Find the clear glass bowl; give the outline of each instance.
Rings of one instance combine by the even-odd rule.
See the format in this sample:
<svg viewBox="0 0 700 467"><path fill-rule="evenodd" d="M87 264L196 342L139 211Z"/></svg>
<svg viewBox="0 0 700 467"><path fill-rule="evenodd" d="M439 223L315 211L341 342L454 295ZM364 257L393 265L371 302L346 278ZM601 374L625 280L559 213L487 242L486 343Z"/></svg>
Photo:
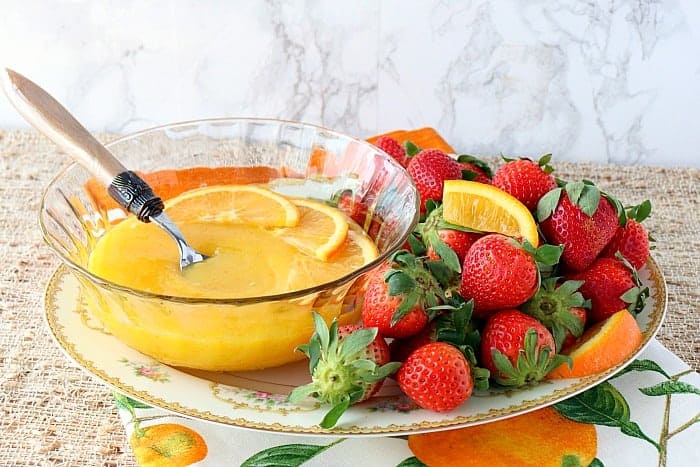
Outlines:
<svg viewBox="0 0 700 467"><path fill-rule="evenodd" d="M89 255L99 238L127 213L117 208L106 209L85 189L91 175L74 163L58 174L45 191L40 210L40 223L44 238L81 283L82 294L92 313L114 336L141 352L167 364L213 371L249 370L281 365L302 358L294 347L307 341L312 332L311 310L317 310L329 321L337 316L341 323L357 321L366 274L386 259L404 243L418 221L418 194L408 174L387 155L368 143L319 127L294 122L260 119L212 119L167 125L125 136L109 144L110 150L130 169L143 172L194 167L267 167L267 176L260 183L269 183L276 191L329 201L340 191L350 190L369 207L362 227L370 233L380 252L378 259L337 280L302 290L281 294L248 298L200 299L159 295L121 286L91 274L86 268Z"/></svg>

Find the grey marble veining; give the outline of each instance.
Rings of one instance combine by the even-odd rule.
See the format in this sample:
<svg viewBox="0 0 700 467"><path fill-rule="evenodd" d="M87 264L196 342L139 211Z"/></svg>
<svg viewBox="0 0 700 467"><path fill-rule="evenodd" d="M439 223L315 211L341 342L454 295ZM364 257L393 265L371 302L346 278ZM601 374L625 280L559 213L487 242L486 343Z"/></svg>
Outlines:
<svg viewBox="0 0 700 467"><path fill-rule="evenodd" d="M535 156L548 152L567 160L700 167L700 131L696 130L700 108L700 3L693 0L575 0L370 1L208 1L204 2L74 1L3 0L0 18L0 62L31 77L52 92L93 131L126 132L172 121L221 116L258 116L302 120L327 126L362 137L391 129L434 126L460 151L481 155ZM26 126L4 99L0 99L0 127L11 128Z"/></svg>

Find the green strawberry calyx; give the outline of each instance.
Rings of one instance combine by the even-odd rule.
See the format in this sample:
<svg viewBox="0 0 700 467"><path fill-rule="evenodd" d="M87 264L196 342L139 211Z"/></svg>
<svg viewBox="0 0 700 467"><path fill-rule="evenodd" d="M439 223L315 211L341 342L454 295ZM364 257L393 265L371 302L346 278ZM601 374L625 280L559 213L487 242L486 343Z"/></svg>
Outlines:
<svg viewBox="0 0 700 467"><path fill-rule="evenodd" d="M461 273L461 265L458 257L454 250L441 239L438 231L446 229L471 233L478 232L478 231L450 223L444 220L442 215L443 211L443 206L435 204L427 207L427 215L424 222L418 225L417 230L426 246L431 246L435 252L444 262L448 268L458 274Z"/></svg>
<svg viewBox="0 0 700 467"><path fill-rule="evenodd" d="M521 157L517 158L511 157L501 156L506 163L518 160L524 160L534 162L548 175L554 172L554 168L549 164L553 156L551 153L548 153L543 155L536 161L528 157Z"/></svg>
<svg viewBox="0 0 700 467"><path fill-rule="evenodd" d="M629 305L628 309L635 317L644 308L646 301L650 296L650 288L643 285L637 271L619 251L615 253L615 257L625 265L630 270L635 286L631 288L621 295L620 299Z"/></svg>
<svg viewBox="0 0 700 467"><path fill-rule="evenodd" d="M555 368L564 363L572 365L570 357L554 353L549 346L544 346L538 352L538 337L537 332L533 327L526 331L523 348L519 351L515 365L501 352L497 348L492 348L491 355L495 366L498 371L491 376L499 385L511 387L518 387L540 381Z"/></svg>
<svg viewBox="0 0 700 467"><path fill-rule="evenodd" d="M405 250L398 250L390 260L391 268L387 271L384 277L388 287L388 295L393 296L401 296L401 301L391 317L391 325L393 326L411 311L417 305L421 306L426 312L431 320L435 317L434 307L441 305L446 299L442 283L449 284L453 279L453 273L446 267L442 261L428 261L426 257L418 257Z"/></svg>
<svg viewBox="0 0 700 467"><path fill-rule="evenodd" d="M567 194L571 202L589 217L593 216L597 210L600 202L601 196L607 198L614 208L618 216L618 221L619 225L624 227L626 223L627 215L621 202L609 193L603 192L591 181L585 179L574 182L568 182L557 178L557 183L558 187L551 190L542 197L538 203L536 210L536 217L540 223L552 215L558 204L563 190Z"/></svg>
<svg viewBox="0 0 700 467"><path fill-rule="evenodd" d="M367 328L359 329L346 336L341 340L338 334L338 324L335 318L329 329L322 317L313 311L314 328L315 330L308 343L297 347L297 350L305 354L309 359L309 368L312 379L311 383L295 388L288 396L288 402L298 403L310 396L332 407L320 423L321 428L332 428L349 406L365 399L371 391L374 384L381 381L398 370L401 362L390 362L380 366L371 358L367 358L367 349L377 337L377 328Z"/></svg>
<svg viewBox="0 0 700 467"><path fill-rule="evenodd" d="M560 277L550 277L543 280L536 294L521 307L521 311L532 316L541 322L552 332L556 346L556 351L560 352L568 330L577 338L582 335L584 327L582 322L571 309L576 308L591 308L591 300L586 300L578 290L582 286L584 281L578 280L568 280L558 285Z"/></svg>
<svg viewBox="0 0 700 467"><path fill-rule="evenodd" d="M481 339L478 327L472 320L473 306L473 298L467 301L457 293L447 298L448 302L435 308L440 313L435 320L436 341L448 343L459 349L466 358L469 364L475 388L481 390L488 390L490 373L488 369L479 367L475 349L479 348Z"/></svg>
<svg viewBox="0 0 700 467"><path fill-rule="evenodd" d="M457 162L463 163L470 164L482 170L487 177L487 178L492 179L493 177L493 172L490 166L486 162L481 159L472 155L466 154L462 154L457 156ZM472 180L476 178L479 174L473 171L467 170L463 170L463 179L468 180Z"/></svg>

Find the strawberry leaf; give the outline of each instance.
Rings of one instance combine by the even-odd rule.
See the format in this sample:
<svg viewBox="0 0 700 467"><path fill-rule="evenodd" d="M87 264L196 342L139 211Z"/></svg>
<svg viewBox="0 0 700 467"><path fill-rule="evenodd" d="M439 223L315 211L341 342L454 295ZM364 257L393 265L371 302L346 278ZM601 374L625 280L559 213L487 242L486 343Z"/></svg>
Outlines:
<svg viewBox="0 0 700 467"><path fill-rule="evenodd" d="M320 359L322 353L320 341L318 335L314 334L309 341L308 347L309 367L310 372L312 375Z"/></svg>
<svg viewBox="0 0 700 467"><path fill-rule="evenodd" d="M328 349L329 339L329 330L327 326L325 321L321 315L317 313L313 313L312 316L313 317L315 334L318 338L320 344L321 350L325 351Z"/></svg>
<svg viewBox="0 0 700 467"><path fill-rule="evenodd" d="M562 187L551 190L544 195L540 200L537 207L536 212L537 218L540 222L546 219L551 216L558 204L562 191Z"/></svg>
<svg viewBox="0 0 700 467"><path fill-rule="evenodd" d="M300 402L310 396L317 391L316 385L312 383L305 385L294 388L290 393L287 398L288 401L295 404Z"/></svg>
<svg viewBox="0 0 700 467"><path fill-rule="evenodd" d="M377 364L374 361L366 359L358 359L350 362L348 365L356 369L365 370L367 371L369 375L375 372L377 368ZM365 375L363 373L363 380L365 379Z"/></svg>
<svg viewBox="0 0 700 467"><path fill-rule="evenodd" d="M438 282L441 286L446 287L450 286L454 280L456 275L453 269L447 266L446 262L440 261L427 261L425 264L428 269L433 276Z"/></svg>
<svg viewBox="0 0 700 467"><path fill-rule="evenodd" d="M652 206L650 200L646 200L640 204L636 206L629 207L627 210L627 216L637 221L637 222L641 222L647 218L651 214Z"/></svg>
<svg viewBox="0 0 700 467"><path fill-rule="evenodd" d="M564 247L563 245L558 245L544 244L536 249L535 253L534 258L537 262L543 264L547 266L553 266L558 264L560 258L563 251Z"/></svg>
<svg viewBox="0 0 700 467"><path fill-rule="evenodd" d="M589 217L593 215L597 209L599 204L601 195L599 189L593 186L589 185L584 185L584 188L578 201L578 205L584 213L588 215Z"/></svg>
<svg viewBox="0 0 700 467"><path fill-rule="evenodd" d="M389 362L376 369L375 372L376 377L378 378L377 381L383 379L396 372L400 367L402 363L400 362Z"/></svg>
<svg viewBox="0 0 700 467"><path fill-rule="evenodd" d="M461 163L466 163L471 164L481 169L486 175L489 179L493 177L493 172L491 168L487 163L480 159L474 156L467 154L462 154L457 157L457 161Z"/></svg>
<svg viewBox="0 0 700 467"><path fill-rule="evenodd" d="M397 296L405 294L415 289L416 288L416 284L413 278L407 274L401 271L397 271L390 275L387 280L388 288L388 292L390 296Z"/></svg>
<svg viewBox="0 0 700 467"><path fill-rule="evenodd" d="M618 199L607 193L604 193L605 197L611 202L618 216L618 223L621 227L625 227L627 220L628 216L622 204Z"/></svg>
<svg viewBox="0 0 700 467"><path fill-rule="evenodd" d="M490 372L488 369L480 367L472 367L472 374L474 382L474 386L476 389L484 391L489 389L490 385L489 384Z"/></svg>
<svg viewBox="0 0 700 467"><path fill-rule="evenodd" d="M327 413L319 424L322 428L329 429L335 426L337 422L342 415L348 408L350 405L350 398L348 397L342 400L341 402L336 405Z"/></svg>
<svg viewBox="0 0 700 467"><path fill-rule="evenodd" d="M423 242L419 240L415 234L411 233L408 238L408 242L412 253L417 256L423 256L426 252L426 248Z"/></svg>
<svg viewBox="0 0 700 467"><path fill-rule="evenodd" d="M457 273L461 273L461 266L457 255L454 250L447 245L439 236L435 235L431 240L431 245L435 251L442 259L447 267Z"/></svg>
<svg viewBox="0 0 700 467"><path fill-rule="evenodd" d="M479 174L471 170L465 169L460 172L462 173L461 178L462 180L471 181L475 180L478 176Z"/></svg>
<svg viewBox="0 0 700 467"><path fill-rule="evenodd" d="M570 200L573 204L578 205L579 201L586 185L583 181L579 181L575 182L571 182L566 185L565 189Z"/></svg>
<svg viewBox="0 0 700 467"><path fill-rule="evenodd" d="M337 319L333 319L329 331L329 336L328 353L335 353L337 350L339 342L338 333L338 323Z"/></svg>
<svg viewBox="0 0 700 467"><path fill-rule="evenodd" d="M339 356L342 359L346 359L357 354L367 347L371 343L373 342L377 335L378 330L375 326L371 328L367 328L359 329L351 333L346 337L344 339L340 345Z"/></svg>
<svg viewBox="0 0 700 467"><path fill-rule="evenodd" d="M407 140L403 143L406 153L409 157L413 157L421 151L421 148L412 142Z"/></svg>
<svg viewBox="0 0 700 467"><path fill-rule="evenodd" d="M390 325L393 326L411 311L418 303L421 297L421 293L418 289L414 289L404 297L399 305L392 315Z"/></svg>

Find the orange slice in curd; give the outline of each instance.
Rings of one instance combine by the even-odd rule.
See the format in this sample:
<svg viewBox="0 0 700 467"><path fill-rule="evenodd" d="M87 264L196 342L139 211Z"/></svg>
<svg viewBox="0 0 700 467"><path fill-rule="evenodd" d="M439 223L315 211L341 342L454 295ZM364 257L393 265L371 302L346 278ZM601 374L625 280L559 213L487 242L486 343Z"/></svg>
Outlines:
<svg viewBox="0 0 700 467"><path fill-rule="evenodd" d="M192 190L170 200L165 203L166 213L176 222L195 222L208 221L212 222L253 224L263 227L294 227L299 223L300 215L299 209L288 199L268 189L253 185L218 185Z"/></svg>
<svg viewBox="0 0 700 467"><path fill-rule="evenodd" d="M537 225L531 213L524 204L511 195L493 186L481 183L463 180L446 180L444 184L443 197L443 216L446 221L457 225L484 232L494 232L527 240L534 246L538 246L538 236Z"/></svg>
<svg viewBox="0 0 700 467"><path fill-rule="evenodd" d="M322 260L326 261L337 251L342 247L348 234L348 222L343 212L318 201L306 199L290 199L299 211L299 223L295 226L277 230L275 234L289 244L310 255Z"/></svg>

